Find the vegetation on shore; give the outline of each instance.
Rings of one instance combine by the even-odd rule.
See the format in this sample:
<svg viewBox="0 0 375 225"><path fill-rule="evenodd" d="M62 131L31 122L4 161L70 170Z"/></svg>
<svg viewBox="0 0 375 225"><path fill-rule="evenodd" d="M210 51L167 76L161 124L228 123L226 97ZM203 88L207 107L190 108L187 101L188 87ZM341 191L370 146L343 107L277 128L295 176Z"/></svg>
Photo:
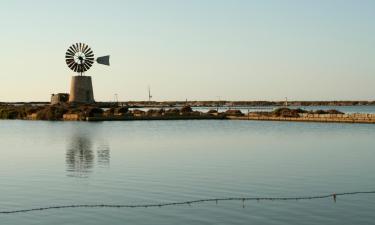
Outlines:
<svg viewBox="0 0 375 225"><path fill-rule="evenodd" d="M239 110L231 109L224 112L219 112L216 110L212 109L205 113L198 111L194 111L191 106L187 105L180 108L172 108L166 109L162 108L152 109L145 111L137 109L129 110L129 106L116 106L112 105L108 108L103 108L96 104L88 105L67 104L45 105L38 106L27 104L23 105L0 105L0 119L22 119L45 120L63 120L65 114L73 114L77 117L83 119L90 117L106 118L121 117L126 117L131 118L135 116L148 118L151 117L187 117L192 116L197 118L211 115L223 118L227 116L232 116L239 117L244 116L244 113ZM300 109L278 108L270 112L252 112L253 115L276 117L299 117L301 113L320 114L344 114L336 110L326 110L308 111Z"/></svg>
<svg viewBox="0 0 375 225"><path fill-rule="evenodd" d="M69 113L76 113L82 115L88 116L92 116L94 113L98 112L102 113L103 111L102 109L95 106L85 105L80 105L64 104L50 105L36 106L29 104L24 105L0 105L0 119L28 119L32 116L37 120L62 120L64 114Z"/></svg>
<svg viewBox="0 0 375 225"><path fill-rule="evenodd" d="M278 108L270 112L254 112L251 114L256 115L274 117L300 117L301 114L344 114L344 113L337 110L332 109L328 110L323 110L309 111L301 109L300 108L294 109L283 107L282 108Z"/></svg>

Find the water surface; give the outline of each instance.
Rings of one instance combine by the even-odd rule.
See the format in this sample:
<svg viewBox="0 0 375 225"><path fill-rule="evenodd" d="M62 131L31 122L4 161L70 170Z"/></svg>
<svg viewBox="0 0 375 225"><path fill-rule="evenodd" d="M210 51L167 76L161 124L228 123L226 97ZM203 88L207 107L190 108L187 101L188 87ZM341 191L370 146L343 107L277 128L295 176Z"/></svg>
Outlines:
<svg viewBox="0 0 375 225"><path fill-rule="evenodd" d="M375 126L371 124L296 123L251 121L135 121L90 123L84 122L6 121L0 121L0 210L7 210L55 205L76 204L135 204L169 202L221 197L295 196L375 189L375 166L374 162ZM375 196L368 195L339 197L336 203L329 199L283 202L245 202L245 208L238 202L203 203L198 205L173 207L129 209L82 208L44 211L0 216L1 224L166 224L371 224L374 220Z"/></svg>

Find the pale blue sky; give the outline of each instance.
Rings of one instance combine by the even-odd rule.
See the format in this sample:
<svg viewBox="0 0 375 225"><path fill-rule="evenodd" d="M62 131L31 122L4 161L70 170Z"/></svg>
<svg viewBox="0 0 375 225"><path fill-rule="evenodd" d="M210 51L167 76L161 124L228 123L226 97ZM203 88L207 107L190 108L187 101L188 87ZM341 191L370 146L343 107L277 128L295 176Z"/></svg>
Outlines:
<svg viewBox="0 0 375 225"><path fill-rule="evenodd" d="M112 66L108 67L96 64L86 73L93 77L95 97L98 101L113 100L115 92L121 100L147 100L147 86L150 85L155 100L206 100L219 98L229 100L283 100L285 96L292 100L375 100L375 1L317 0L306 1L276 0L243 1L237 0L138 0L128 1L90 0L40 1L3 0L0 4L0 62L1 68L0 101L48 101L51 93L69 92L70 78L74 74L65 64L64 55L67 48L74 42L85 42L92 47L96 56L110 54Z"/></svg>

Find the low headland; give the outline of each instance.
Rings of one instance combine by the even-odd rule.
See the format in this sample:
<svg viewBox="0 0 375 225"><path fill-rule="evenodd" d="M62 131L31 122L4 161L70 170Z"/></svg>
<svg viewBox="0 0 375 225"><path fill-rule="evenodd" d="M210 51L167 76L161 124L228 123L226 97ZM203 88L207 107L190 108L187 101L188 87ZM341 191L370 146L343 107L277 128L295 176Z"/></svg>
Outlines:
<svg viewBox="0 0 375 225"><path fill-rule="evenodd" d="M305 110L298 108L279 107L271 111L260 111L244 113L243 111L236 109L230 109L220 112L215 109L211 109L205 112L195 110L189 105L184 105L180 107L158 107L150 109L143 109L127 105L97 103L95 104L73 104L66 103L53 105L47 104L0 104L0 119L38 120L61 121L115 121L138 120L184 120L213 119L222 120L226 119L235 120L256 120L279 121L321 122L334 122L357 123L375 123L375 114L370 114L358 113L348 114L335 110Z"/></svg>

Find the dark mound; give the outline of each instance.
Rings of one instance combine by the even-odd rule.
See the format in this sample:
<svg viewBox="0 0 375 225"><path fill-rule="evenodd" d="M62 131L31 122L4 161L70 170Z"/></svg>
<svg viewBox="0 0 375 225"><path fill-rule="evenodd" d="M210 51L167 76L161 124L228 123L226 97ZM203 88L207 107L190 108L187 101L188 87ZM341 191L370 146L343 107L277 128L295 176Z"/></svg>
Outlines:
<svg viewBox="0 0 375 225"><path fill-rule="evenodd" d="M192 109L191 106L187 105L183 107L182 107L180 111L183 113L189 113L194 111Z"/></svg>
<svg viewBox="0 0 375 225"><path fill-rule="evenodd" d="M210 110L206 113L210 114L214 114L219 112L218 111L213 109Z"/></svg>
<svg viewBox="0 0 375 225"><path fill-rule="evenodd" d="M243 116L244 115L240 110L236 110L232 109L233 110L227 110L225 113L226 115L231 116Z"/></svg>
<svg viewBox="0 0 375 225"><path fill-rule="evenodd" d="M282 108L277 108L271 113L273 116L282 117L299 117L299 114L302 113L306 113L308 112L299 108L298 109Z"/></svg>

